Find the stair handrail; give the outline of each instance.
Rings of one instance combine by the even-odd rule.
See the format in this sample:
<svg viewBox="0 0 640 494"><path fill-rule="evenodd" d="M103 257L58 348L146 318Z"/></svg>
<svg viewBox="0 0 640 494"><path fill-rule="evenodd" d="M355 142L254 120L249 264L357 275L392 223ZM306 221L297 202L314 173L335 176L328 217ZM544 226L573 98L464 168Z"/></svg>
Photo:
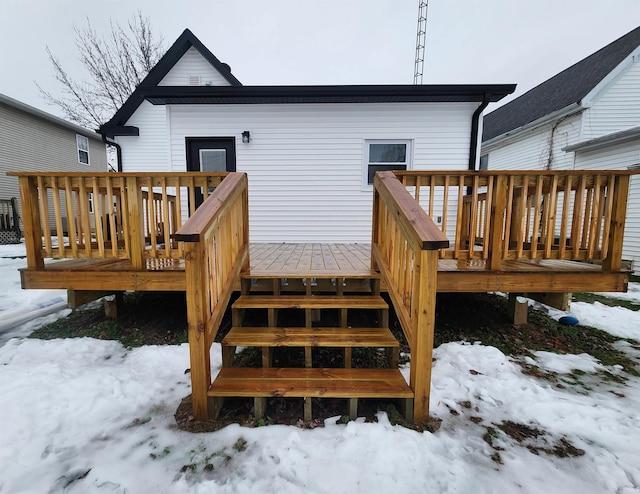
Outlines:
<svg viewBox="0 0 640 494"><path fill-rule="evenodd" d="M208 417L207 391L211 383L210 360L210 349L220 325L235 285L239 282L241 270L249 265L248 183L246 173L231 172L176 233L177 240L185 242L185 260L188 333L190 352L192 392L192 402L194 417L201 419Z"/></svg>
<svg viewBox="0 0 640 494"><path fill-rule="evenodd" d="M438 251L449 246L449 241L391 171L375 173L374 182L374 191L372 237L372 268L380 272L411 350L410 386L414 392L414 421L428 420L430 387L435 321L435 302L437 281Z"/></svg>

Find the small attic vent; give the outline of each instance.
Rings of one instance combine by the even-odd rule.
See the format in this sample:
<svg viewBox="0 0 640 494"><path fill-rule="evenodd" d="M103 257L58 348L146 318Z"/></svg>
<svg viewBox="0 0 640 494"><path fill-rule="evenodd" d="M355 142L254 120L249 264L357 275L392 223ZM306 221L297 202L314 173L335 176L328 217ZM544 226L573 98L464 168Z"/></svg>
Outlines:
<svg viewBox="0 0 640 494"><path fill-rule="evenodd" d="M201 77L199 76L195 76L191 75L193 76L188 76L188 85L191 86L200 86L201 84Z"/></svg>

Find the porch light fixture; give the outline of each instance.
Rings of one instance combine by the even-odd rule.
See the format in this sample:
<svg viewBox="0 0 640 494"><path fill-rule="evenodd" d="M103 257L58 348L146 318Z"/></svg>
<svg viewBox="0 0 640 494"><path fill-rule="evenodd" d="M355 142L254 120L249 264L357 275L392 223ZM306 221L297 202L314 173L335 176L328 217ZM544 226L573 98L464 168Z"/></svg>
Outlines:
<svg viewBox="0 0 640 494"><path fill-rule="evenodd" d="M246 143L250 143L250 131L243 131L242 134L242 142L246 144Z"/></svg>

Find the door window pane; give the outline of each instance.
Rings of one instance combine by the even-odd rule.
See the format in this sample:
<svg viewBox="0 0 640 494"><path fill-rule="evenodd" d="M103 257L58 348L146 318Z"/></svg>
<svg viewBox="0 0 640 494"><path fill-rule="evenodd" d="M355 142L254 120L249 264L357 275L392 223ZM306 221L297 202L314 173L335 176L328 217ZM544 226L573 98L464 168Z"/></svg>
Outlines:
<svg viewBox="0 0 640 494"><path fill-rule="evenodd" d="M226 172L226 150L222 149L199 149L201 170L205 172Z"/></svg>

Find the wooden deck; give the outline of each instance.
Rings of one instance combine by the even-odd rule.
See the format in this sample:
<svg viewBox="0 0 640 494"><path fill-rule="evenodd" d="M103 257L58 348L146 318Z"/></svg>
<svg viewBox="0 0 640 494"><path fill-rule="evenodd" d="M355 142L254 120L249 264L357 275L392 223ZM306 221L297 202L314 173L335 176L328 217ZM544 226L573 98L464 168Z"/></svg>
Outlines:
<svg viewBox="0 0 640 494"><path fill-rule="evenodd" d="M451 259L438 259L437 292L487 292L491 291L520 292L543 291L554 292L601 291L625 291L629 273L624 271L611 273L603 272L600 265L586 262L562 260L502 260L499 271L486 270L486 261L479 259L456 260ZM146 270L136 270L128 259L73 259L46 263L44 269L22 269L23 288L93 290L185 291L185 262L180 259L146 259ZM293 280L306 278L329 279L337 278L354 279L367 279L378 276L371 268L371 244L250 243L250 269L242 273L243 278L261 279L288 278Z"/></svg>
<svg viewBox="0 0 640 494"><path fill-rule="evenodd" d="M374 178L370 244L250 244L248 176L242 173L215 174L197 173L17 174L21 188L27 267L21 271L23 288L59 288L72 290L75 306L106 294L128 290L186 292L193 412L197 419L218 414L225 396L253 396L255 417L264 417L267 396L281 396L280 389L295 389L294 397L304 398L304 419L312 420L312 397L349 397L349 416L356 417L358 398L369 396L367 389L385 386L384 397L399 399L408 420L428 420L437 292L501 292L555 295L575 291L625 291L629 274L623 267L621 252L631 171L569 171L427 172L378 172ZM351 368L353 347L379 345L379 336L389 337L388 308L392 305L410 348L411 364L408 389L398 370L397 346L387 347L387 370ZM262 369L233 369L236 339L223 344L223 379L211 380L211 348L229 306L232 314L232 337L242 337L242 344L262 348ZM304 346L304 369L270 370L274 346ZM339 344L345 369L336 372L314 367L313 348ZM379 325L375 337L365 338L347 324L350 309L372 310ZM326 308L339 313L335 333L317 330L313 318ZM279 327L279 313L304 310L303 328ZM244 313L254 309L267 312L268 327L254 328L245 325ZM230 306L234 290L243 294ZM335 387L325 385L336 378L341 382ZM380 298L380 289L387 291L388 298ZM197 207L199 194L206 200Z"/></svg>

